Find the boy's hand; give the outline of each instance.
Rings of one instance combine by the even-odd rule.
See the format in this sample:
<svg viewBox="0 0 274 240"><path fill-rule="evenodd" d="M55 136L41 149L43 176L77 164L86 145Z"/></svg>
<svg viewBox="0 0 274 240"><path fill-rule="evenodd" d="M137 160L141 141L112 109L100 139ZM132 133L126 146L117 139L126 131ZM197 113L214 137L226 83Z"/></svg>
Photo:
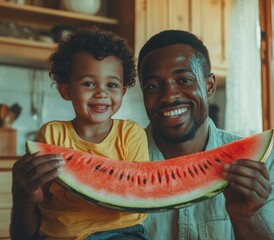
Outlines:
<svg viewBox="0 0 274 240"><path fill-rule="evenodd" d="M64 164L63 156L48 154L50 155L41 155L38 153L30 155L25 155L17 161L15 163L12 170L13 180L12 188L13 198L14 203L22 203L20 204L29 203L39 203L44 199L43 186L56 178L61 171Z"/></svg>
<svg viewBox="0 0 274 240"><path fill-rule="evenodd" d="M243 218L251 216L265 204L272 190L271 186L269 182L269 174L264 164L264 163L259 162L251 160L239 160L231 165L225 167L224 176L230 183L229 187L224 193L226 200L226 208L230 218Z"/></svg>

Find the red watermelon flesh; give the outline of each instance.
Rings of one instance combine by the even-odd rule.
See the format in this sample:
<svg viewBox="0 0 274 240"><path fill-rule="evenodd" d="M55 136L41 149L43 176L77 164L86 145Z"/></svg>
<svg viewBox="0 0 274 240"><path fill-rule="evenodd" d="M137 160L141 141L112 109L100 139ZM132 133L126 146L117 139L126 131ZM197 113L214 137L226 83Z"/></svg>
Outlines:
<svg viewBox="0 0 274 240"><path fill-rule="evenodd" d="M77 195L100 206L124 211L145 212L161 211L174 208L184 207L214 196L224 190L228 182L222 178L222 174L225 164L231 164L234 160L241 159L252 159L258 161L265 161L270 153L273 145L273 130L269 130L264 132L232 142L215 149L190 155L169 159L164 161L146 162L130 162L113 160L106 157L81 152L58 146L28 141L27 146L28 152L33 153L39 151L45 154L59 154L63 155L66 162L64 170L59 176L59 182Z"/></svg>

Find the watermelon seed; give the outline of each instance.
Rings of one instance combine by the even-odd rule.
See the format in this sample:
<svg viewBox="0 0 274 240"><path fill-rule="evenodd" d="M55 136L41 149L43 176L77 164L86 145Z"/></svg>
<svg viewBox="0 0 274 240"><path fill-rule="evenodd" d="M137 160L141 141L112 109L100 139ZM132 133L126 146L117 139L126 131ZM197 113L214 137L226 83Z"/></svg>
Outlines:
<svg viewBox="0 0 274 240"><path fill-rule="evenodd" d="M201 165L198 165L203 174L206 174L204 170Z"/></svg>
<svg viewBox="0 0 274 240"><path fill-rule="evenodd" d="M100 169L101 165L97 165L95 168L95 171L99 169Z"/></svg>
<svg viewBox="0 0 274 240"><path fill-rule="evenodd" d="M176 179L176 177L173 171L172 170L171 177L174 179Z"/></svg>
<svg viewBox="0 0 274 240"><path fill-rule="evenodd" d="M162 181L161 174L158 172L157 171L157 175L159 183L163 182Z"/></svg>
<svg viewBox="0 0 274 240"><path fill-rule="evenodd" d="M146 178L144 178L143 181L144 184L148 183L147 182Z"/></svg>
<svg viewBox="0 0 274 240"><path fill-rule="evenodd" d="M208 169L208 167L205 163L203 164L205 169Z"/></svg>
<svg viewBox="0 0 274 240"><path fill-rule="evenodd" d="M68 161L72 160L73 156L73 155L69 156L65 159Z"/></svg>
<svg viewBox="0 0 274 240"><path fill-rule="evenodd" d="M184 176L186 179L187 175L186 172L184 170Z"/></svg>
<svg viewBox="0 0 274 240"><path fill-rule="evenodd" d="M194 175L190 168L188 168L188 171L191 177L194 177Z"/></svg>
<svg viewBox="0 0 274 240"><path fill-rule="evenodd" d="M215 162L219 164L221 163L221 160L219 159L215 159Z"/></svg>
<svg viewBox="0 0 274 240"><path fill-rule="evenodd" d="M109 172L109 175L112 175L114 171L112 168Z"/></svg>
<svg viewBox="0 0 274 240"><path fill-rule="evenodd" d="M212 166L212 163L208 160L206 160L209 165Z"/></svg>
<svg viewBox="0 0 274 240"><path fill-rule="evenodd" d="M130 179L130 175L128 173L127 178L128 181Z"/></svg>
<svg viewBox="0 0 274 240"><path fill-rule="evenodd" d="M119 177L119 180L122 180L123 176L123 173L121 173Z"/></svg>
<svg viewBox="0 0 274 240"><path fill-rule="evenodd" d="M193 165L194 172L195 170L196 175L198 175L198 171L196 167L194 166Z"/></svg>

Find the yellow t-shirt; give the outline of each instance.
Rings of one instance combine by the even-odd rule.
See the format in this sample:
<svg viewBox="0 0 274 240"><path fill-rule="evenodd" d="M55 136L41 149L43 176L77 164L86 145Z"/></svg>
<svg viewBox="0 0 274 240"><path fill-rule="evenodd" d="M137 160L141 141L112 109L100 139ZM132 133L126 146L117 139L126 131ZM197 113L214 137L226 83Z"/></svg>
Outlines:
<svg viewBox="0 0 274 240"><path fill-rule="evenodd" d="M145 218L147 214L121 212L98 207L79 198L70 192L61 187L55 183L52 183L49 190L50 194L39 206L41 213L41 219L40 234L48 239L82 239L92 233L102 231L115 229L132 226L141 223ZM111 130L107 137L99 144L95 144L85 141L78 136L73 127L71 121L52 121L42 126L37 136L36 141L62 146L85 152L88 152L108 157L112 159L126 161L148 161L149 158L146 135L143 128L135 122L128 120L113 120L113 125Z"/></svg>

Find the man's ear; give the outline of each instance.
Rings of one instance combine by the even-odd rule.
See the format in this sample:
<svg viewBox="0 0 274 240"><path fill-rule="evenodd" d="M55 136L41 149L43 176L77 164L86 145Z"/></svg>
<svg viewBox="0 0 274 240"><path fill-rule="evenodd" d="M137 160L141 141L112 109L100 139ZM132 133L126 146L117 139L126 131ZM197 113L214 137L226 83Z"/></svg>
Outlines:
<svg viewBox="0 0 274 240"><path fill-rule="evenodd" d="M63 99L69 101L71 100L69 91L69 87L68 84L62 83L60 84L58 84L57 88L59 92L59 93Z"/></svg>
<svg viewBox="0 0 274 240"><path fill-rule="evenodd" d="M213 97L214 94L216 90L217 84L216 76L212 73L210 73L210 74L206 79L207 95L209 98Z"/></svg>

